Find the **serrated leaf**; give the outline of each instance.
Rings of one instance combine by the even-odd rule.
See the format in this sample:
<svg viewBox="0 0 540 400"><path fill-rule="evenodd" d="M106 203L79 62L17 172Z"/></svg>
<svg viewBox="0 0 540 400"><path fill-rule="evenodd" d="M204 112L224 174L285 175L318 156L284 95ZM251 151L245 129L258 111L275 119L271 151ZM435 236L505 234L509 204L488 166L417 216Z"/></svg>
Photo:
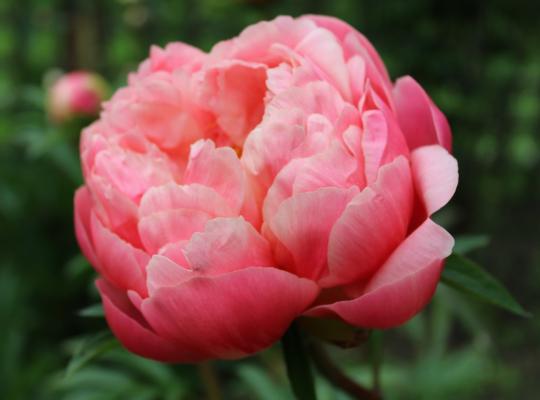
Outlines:
<svg viewBox="0 0 540 400"><path fill-rule="evenodd" d="M78 313L79 317L100 318L104 317L104 312L103 307L101 303L99 303L87 307L79 311Z"/></svg>
<svg viewBox="0 0 540 400"><path fill-rule="evenodd" d="M530 315L512 296L504 286L496 279L481 267L472 261L460 255L454 253L447 258L444 270L440 281L456 289L474 296L484 301L500 307L520 316L529 317Z"/></svg>
<svg viewBox="0 0 540 400"><path fill-rule="evenodd" d="M460 254L466 254L474 250L487 246L489 243L489 237L486 235L460 235L455 238L454 252Z"/></svg>
<svg viewBox="0 0 540 400"><path fill-rule="evenodd" d="M109 332L94 335L81 341L69 363L66 369L65 378L68 379L76 372L93 360L110 350L119 346L118 342Z"/></svg>

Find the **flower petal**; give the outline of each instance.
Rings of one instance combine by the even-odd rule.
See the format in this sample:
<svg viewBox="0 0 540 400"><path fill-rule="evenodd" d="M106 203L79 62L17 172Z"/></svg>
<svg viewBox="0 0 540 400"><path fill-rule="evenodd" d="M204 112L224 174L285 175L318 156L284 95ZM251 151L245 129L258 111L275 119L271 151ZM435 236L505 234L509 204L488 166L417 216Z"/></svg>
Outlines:
<svg viewBox="0 0 540 400"><path fill-rule="evenodd" d="M74 223L77 240L84 255L95 268L99 268L99 264L96 257L92 242L91 235L90 219L92 208L92 201L90 193L87 187L83 186L76 191L74 201Z"/></svg>
<svg viewBox="0 0 540 400"><path fill-rule="evenodd" d="M183 343L204 353L201 359L212 358L237 358L264 349L280 338L294 318L302 312L313 300L317 293L317 286L312 282L275 268L252 267L221 275L210 277L196 277L174 288L163 287L153 296L145 300L142 305L143 314L154 330L167 339Z"/></svg>
<svg viewBox="0 0 540 400"><path fill-rule="evenodd" d="M446 119L442 113L435 105L424 90L414 79L409 76L405 76L397 80L393 92L393 98L399 122L411 150L421 146L433 144L439 144L444 147L451 152L451 133L450 128Z"/></svg>
<svg viewBox="0 0 540 400"><path fill-rule="evenodd" d="M455 192L458 182L458 167L456 159L442 147L437 145L421 147L412 152L411 159L414 182L423 201L429 216L444 206L451 198Z"/></svg>
<svg viewBox="0 0 540 400"><path fill-rule="evenodd" d="M141 356L164 362L184 362L197 360L196 359L201 356L195 353L188 347L182 347L172 341L163 338L157 335L148 325L138 310L133 306L125 293L117 289L112 285L102 278L95 282L101 296L105 312L105 316L110 327L114 334L127 349L132 352Z"/></svg>
<svg viewBox="0 0 540 400"><path fill-rule="evenodd" d="M388 328L402 324L421 310L430 300L434 292L440 276L444 258L450 254L454 243L452 236L441 227L428 219L413 232L394 252L367 285L362 295L356 299L341 301L332 304L316 306L304 314L308 316L322 316L335 315L352 325L368 328Z"/></svg>
<svg viewBox="0 0 540 400"><path fill-rule="evenodd" d="M332 229L330 235L328 253L329 275L321 280L320 285L325 286L332 286L349 283L369 277L384 261L405 237L411 215L413 202L413 185L408 161L403 157L399 157L392 163L386 165L380 169L378 178L373 187L368 187L356 196L348 205Z"/></svg>

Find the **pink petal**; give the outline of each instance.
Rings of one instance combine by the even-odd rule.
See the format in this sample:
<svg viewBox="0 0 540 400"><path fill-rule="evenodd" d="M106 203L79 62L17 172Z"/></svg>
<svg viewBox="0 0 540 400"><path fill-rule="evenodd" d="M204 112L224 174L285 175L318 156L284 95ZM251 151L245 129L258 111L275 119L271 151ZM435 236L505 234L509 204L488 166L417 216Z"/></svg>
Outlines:
<svg viewBox="0 0 540 400"><path fill-rule="evenodd" d="M194 361L201 356L188 347L182 347L172 341L163 338L157 335L148 325L140 313L132 304L124 292L120 291L103 279L96 281L96 285L101 295L108 324L115 335L126 348L130 351L141 356L164 362L185 362Z"/></svg>
<svg viewBox="0 0 540 400"><path fill-rule="evenodd" d="M222 130L227 134L235 145L242 146L246 136L261 120L264 110L264 99L266 91L266 66L263 64L249 63L235 60L222 62L207 69L204 77L200 102L208 107L217 117L217 121Z"/></svg>
<svg viewBox="0 0 540 400"><path fill-rule="evenodd" d="M294 318L302 312L313 300L317 293L317 287L313 282L300 278L279 269L252 267L217 276L194 278L174 288L163 287L152 297L144 301L142 305L143 313L150 324L161 336L184 344L189 348L200 349L208 355L200 358L237 358L264 349L280 338Z"/></svg>
<svg viewBox="0 0 540 400"><path fill-rule="evenodd" d="M188 209L199 210L214 216L230 216L233 214L230 207L222 196L210 187L199 184L181 185L171 183L163 186L150 188L144 195L141 200L139 208L139 217L143 218L153 213L170 210Z"/></svg>
<svg viewBox="0 0 540 400"><path fill-rule="evenodd" d="M380 169L378 178L374 185L365 189L350 202L332 229L330 236L328 252L329 275L321 280L320 285L329 287L353 282L357 280L367 278L378 268L405 237L407 230L412 210L413 198L413 187L410 169L408 161L402 155L392 163L384 166Z"/></svg>
<svg viewBox="0 0 540 400"><path fill-rule="evenodd" d="M147 271L147 286L149 295L152 296L162 287L174 287L196 276L194 272L174 262L170 259L161 255L154 255L148 264Z"/></svg>
<svg viewBox="0 0 540 400"><path fill-rule="evenodd" d="M292 257L293 266L290 259L283 254L276 252L277 261L283 266L300 276L316 280L324 273L327 266L327 254L328 240L331 229L349 202L359 190L355 186L348 189L338 188L322 188L313 192L299 193L282 202L273 218L267 221L269 227L278 240L288 251Z"/></svg>
<svg viewBox="0 0 540 400"><path fill-rule="evenodd" d="M447 121L445 117L435 105L424 90L413 78L406 76L397 80L393 92L393 97L400 125L406 137L408 143L411 150L421 146L433 144L440 144L451 152L451 132Z"/></svg>
<svg viewBox="0 0 540 400"><path fill-rule="evenodd" d="M253 227L241 217L236 218L217 218L210 221L206 224L204 231L194 234L184 250L186 259L193 270L203 274L218 274L232 271L250 266L270 266L274 265L273 257L267 242Z"/></svg>
<svg viewBox="0 0 540 400"><path fill-rule="evenodd" d="M150 254L155 254L164 246L171 243L189 239L193 233L203 230L206 222L213 217L205 212L194 209L174 209L154 213L140 219L138 226L140 238L145 248Z"/></svg>
<svg viewBox="0 0 540 400"><path fill-rule="evenodd" d="M145 269L149 259L148 254L134 247L107 229L99 220L93 212L91 218L91 225L92 235L96 257L99 264L99 272L108 280L120 288L126 290L132 289L144 296L146 295L145 273Z"/></svg>
<svg viewBox="0 0 540 400"><path fill-rule="evenodd" d="M451 198L455 192L458 182L458 167L456 159L442 147L437 145L421 147L412 152L411 159L414 182L423 201L429 216L444 206Z"/></svg>
<svg viewBox="0 0 540 400"><path fill-rule="evenodd" d="M184 177L184 183L188 184L192 183L196 183L210 187L226 199L233 211L238 211L241 207L244 200L245 178L240 161L232 148L228 147L215 148L214 143L208 140L200 140L191 146L190 156Z"/></svg>
<svg viewBox="0 0 540 400"><path fill-rule="evenodd" d="M434 292L440 276L444 258L450 254L454 243L452 236L441 227L428 219L413 232L394 252L369 282L361 296L352 300L340 301L332 304L316 306L308 311L305 315L312 316L328 316L335 315L352 325L368 328L388 328L402 324L419 312L430 300Z"/></svg>
<svg viewBox="0 0 540 400"><path fill-rule="evenodd" d="M90 193L87 187L83 186L76 191L74 201L74 223L77 240L84 255L95 268L99 268L99 264L96 257L92 242L90 228L90 217L92 209L92 201Z"/></svg>

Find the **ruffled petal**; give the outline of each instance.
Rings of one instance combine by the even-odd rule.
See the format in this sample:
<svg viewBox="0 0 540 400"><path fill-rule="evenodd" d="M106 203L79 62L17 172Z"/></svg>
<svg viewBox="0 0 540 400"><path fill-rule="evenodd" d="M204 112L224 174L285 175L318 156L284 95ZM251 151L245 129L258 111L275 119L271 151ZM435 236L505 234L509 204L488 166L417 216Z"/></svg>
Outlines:
<svg viewBox="0 0 540 400"><path fill-rule="evenodd" d="M368 328L388 328L402 324L421 310L430 300L436 288L442 268L443 261L451 252L454 242L452 236L441 227L428 219L413 232L394 252L368 283L362 295L355 299L336 302L332 304L316 306L304 314L308 316L337 316L352 325Z"/></svg>
<svg viewBox="0 0 540 400"><path fill-rule="evenodd" d="M413 186L409 164L403 156L390 163L380 169L378 178L373 187L368 187L356 196L347 206L345 210L332 229L330 235L328 253L329 275L321 280L320 284L327 287L350 283L356 280L367 278L378 268L405 237L411 215L413 202Z"/></svg>
<svg viewBox="0 0 540 400"><path fill-rule="evenodd" d="M299 276L317 280L326 272L328 240L331 229L349 202L359 190L355 186L348 189L338 188L324 188L311 192L297 194L282 202L276 213L267 223L273 234L290 254L292 261L286 252L276 251L276 255L278 263Z"/></svg>
<svg viewBox="0 0 540 400"><path fill-rule="evenodd" d="M84 255L95 268L99 268L99 264L96 257L91 237L91 232L90 219L92 208L92 201L90 193L87 187L83 186L76 191L74 201L74 220L75 232L80 248Z"/></svg>

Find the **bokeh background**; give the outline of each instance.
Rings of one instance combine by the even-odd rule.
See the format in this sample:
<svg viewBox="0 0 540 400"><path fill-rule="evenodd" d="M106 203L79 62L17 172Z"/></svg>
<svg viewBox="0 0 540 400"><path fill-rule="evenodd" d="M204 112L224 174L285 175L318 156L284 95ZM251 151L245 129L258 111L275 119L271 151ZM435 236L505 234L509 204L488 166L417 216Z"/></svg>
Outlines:
<svg viewBox="0 0 540 400"><path fill-rule="evenodd" d="M31 399L79 400L140 399L218 399L215 377L223 399L291 400L292 396L284 378L278 347L240 362L218 362L209 367L160 365L128 354L106 335L106 326L96 308L82 310L98 301L93 286L94 272L78 252L72 228L72 194L81 181L77 150L78 132L88 121L76 121L60 126L50 123L44 109L46 86L57 70L90 69L101 73L114 88L125 84L126 75L148 54L149 45L181 40L208 50L216 42L239 33L246 25L281 14L321 13L340 17L362 31L378 49L393 78L410 73L425 87L450 120L454 132L455 154L460 163L460 186L452 203L437 217L454 235L481 234L489 237L489 243L469 255L502 281L530 312L540 315L540 45L539 2L532 0L382 1L346 0L190 0L162 1L140 0L0 0L0 398L8 400ZM540 394L540 319L523 319L489 307L441 286L429 308L404 327L383 333L382 389L387 399L537 399ZM370 384L370 352L363 349L331 351L337 360L355 379ZM331 390L322 380L318 381L321 399L348 399L346 395Z"/></svg>

